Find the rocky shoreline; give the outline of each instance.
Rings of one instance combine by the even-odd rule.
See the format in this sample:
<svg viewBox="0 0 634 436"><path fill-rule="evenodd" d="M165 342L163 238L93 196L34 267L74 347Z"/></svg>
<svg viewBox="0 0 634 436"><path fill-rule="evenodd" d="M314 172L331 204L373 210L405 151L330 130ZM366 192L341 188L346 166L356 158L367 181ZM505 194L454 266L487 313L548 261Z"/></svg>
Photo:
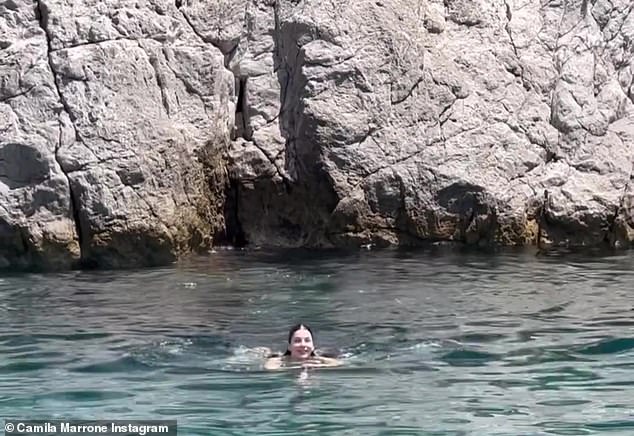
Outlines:
<svg viewBox="0 0 634 436"><path fill-rule="evenodd" d="M634 66L634 4L626 0L567 1L361 0L319 1L301 0L107 0L8 0L0 5L0 268L64 269L78 266L111 268L160 264L221 244L319 248L426 244L437 240L483 246L630 247L634 238Z"/></svg>

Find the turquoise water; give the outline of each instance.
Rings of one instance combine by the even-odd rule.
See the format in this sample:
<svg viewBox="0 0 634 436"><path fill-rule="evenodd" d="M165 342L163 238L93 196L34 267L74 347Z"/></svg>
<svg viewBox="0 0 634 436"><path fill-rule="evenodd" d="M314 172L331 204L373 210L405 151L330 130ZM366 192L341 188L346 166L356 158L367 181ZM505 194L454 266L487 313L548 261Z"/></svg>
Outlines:
<svg viewBox="0 0 634 436"><path fill-rule="evenodd" d="M0 416L44 418L178 419L180 435L348 434L353 435L634 435L634 258L631 254L544 256L523 252L488 254L438 249L414 252L390 251L309 255L301 252L220 252L171 267L133 271L10 275L0 276ZM339 369L262 371L263 358L256 346L283 349L288 327L300 319L312 325L319 347L341 353L346 364Z"/></svg>

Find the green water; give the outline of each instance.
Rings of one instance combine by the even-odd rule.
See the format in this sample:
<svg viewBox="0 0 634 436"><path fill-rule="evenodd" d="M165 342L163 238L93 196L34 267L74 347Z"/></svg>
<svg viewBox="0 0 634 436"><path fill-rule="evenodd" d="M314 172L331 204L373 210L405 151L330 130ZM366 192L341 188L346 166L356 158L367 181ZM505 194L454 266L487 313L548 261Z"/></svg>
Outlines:
<svg viewBox="0 0 634 436"><path fill-rule="evenodd" d="M438 250L414 252L386 251L349 254L281 252L220 252L171 267L133 271L11 275L0 276L0 417L138 419L178 419L179 435L351 434L355 435L634 435L634 258L631 254L607 256L592 255L537 256L533 253L468 253ZM283 349L288 327L301 319L312 325L319 347L342 354L345 364L342 368L301 371L266 372L262 368L263 360L255 346Z"/></svg>

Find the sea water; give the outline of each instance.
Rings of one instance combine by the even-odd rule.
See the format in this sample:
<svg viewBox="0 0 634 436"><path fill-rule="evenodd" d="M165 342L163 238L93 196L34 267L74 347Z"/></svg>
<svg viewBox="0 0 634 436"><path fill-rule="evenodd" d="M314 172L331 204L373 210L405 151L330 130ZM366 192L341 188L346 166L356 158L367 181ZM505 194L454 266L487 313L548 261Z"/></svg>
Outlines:
<svg viewBox="0 0 634 436"><path fill-rule="evenodd" d="M627 253L544 254L524 251L478 252L437 248L417 251L388 250L352 252L222 251L167 267L140 270L0 275L0 417L111 419L177 419L179 435L349 434L354 435L634 435L634 255ZM342 357L342 367L306 370L267 371L262 368L268 351L284 351L289 326L301 320L312 327L318 347Z"/></svg>

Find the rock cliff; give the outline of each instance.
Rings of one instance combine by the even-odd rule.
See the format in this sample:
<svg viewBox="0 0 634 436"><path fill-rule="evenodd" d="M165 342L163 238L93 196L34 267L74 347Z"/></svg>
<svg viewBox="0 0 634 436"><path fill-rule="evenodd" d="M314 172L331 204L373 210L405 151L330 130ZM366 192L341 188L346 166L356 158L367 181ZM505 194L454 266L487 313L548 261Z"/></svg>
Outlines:
<svg viewBox="0 0 634 436"><path fill-rule="evenodd" d="M173 2L76 0L40 1L8 0L0 4L1 49L0 54L0 232L0 264L22 266L44 264L53 267L67 267L78 263L108 267L162 263L192 249L209 247L213 235L225 227L222 211L226 173L220 159L233 125L234 103L234 80L219 49L196 33Z"/></svg>
<svg viewBox="0 0 634 436"><path fill-rule="evenodd" d="M634 240L634 103L634 3L628 0L407 0L106 0L6 0L0 3L0 267L95 265L109 267L163 263L216 243L317 247L401 244L415 245L431 241L455 241L473 244L596 246L604 243L624 248Z"/></svg>

